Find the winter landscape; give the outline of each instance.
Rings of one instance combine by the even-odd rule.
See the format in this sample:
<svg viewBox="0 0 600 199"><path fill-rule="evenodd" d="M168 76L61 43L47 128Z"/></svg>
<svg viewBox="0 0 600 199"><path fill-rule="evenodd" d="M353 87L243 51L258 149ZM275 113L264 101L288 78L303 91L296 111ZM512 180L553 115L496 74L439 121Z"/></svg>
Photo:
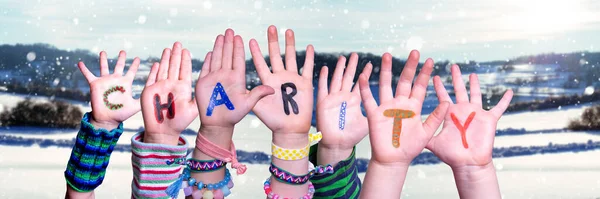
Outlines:
<svg viewBox="0 0 600 199"><path fill-rule="evenodd" d="M66 187L64 173L82 114L91 111L88 84L77 68L77 62L83 61L95 74L99 74L98 53L103 50L108 51L109 65L113 66L119 49L128 51L127 67L137 55L142 61L133 85L133 93L139 97L152 64L159 60L160 50L179 40L193 53L193 78L197 79L205 53L211 49L215 36L230 27L243 36L246 43L253 37L266 46L265 28L272 23L279 27L281 40L286 28L295 29L298 66L304 65L305 45L314 44L316 49L314 74L315 98L318 72L322 66L329 66L330 78L339 55L349 56L350 52L360 53L358 72L370 61L374 66L370 81L374 97L378 99L379 70L382 52L392 52L394 85L398 80L408 52L413 49L421 50L421 65L427 56L435 60L434 76L439 74L452 97L453 91L449 69L452 64L459 64L466 82L469 72L478 74L484 99L483 108L492 108L508 88L513 89L515 95L507 111L498 123L493 154L503 199L540 198L600 199L600 53L597 48L600 43L600 2L589 0L476 1L470 0L464 2L428 0L411 3L391 0L346 2L336 1L279 2L255 0L214 1L208 0L190 2L184 1L73 2L64 0L12 2L0 0L0 198L64 198ZM246 174L232 177L235 184L230 198L265 198L261 183L269 174L271 132L254 114L249 114L236 126L233 138L237 148L240 161L249 165ZM459 198L451 170L427 149L412 162L401 198ZM95 190L96 198L130 198L132 174L130 144L132 135L144 129L142 114L138 113L124 123L125 131L115 147L103 184ZM363 179L371 154L368 136L357 145L359 177ZM246 48L246 81L249 90L261 83ZM436 108L438 102L431 81L422 111L423 120ZM188 140L194 140L201 121L197 118L182 134ZM311 133L316 132L316 118L313 110Z"/></svg>

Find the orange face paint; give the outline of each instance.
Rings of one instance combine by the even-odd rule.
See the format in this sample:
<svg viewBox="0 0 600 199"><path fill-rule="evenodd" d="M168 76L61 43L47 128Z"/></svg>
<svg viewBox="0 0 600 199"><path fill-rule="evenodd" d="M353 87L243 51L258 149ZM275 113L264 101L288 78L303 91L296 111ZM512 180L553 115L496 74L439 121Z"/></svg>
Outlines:
<svg viewBox="0 0 600 199"><path fill-rule="evenodd" d="M476 113L474 112L472 112L468 117L464 124L465 125L462 125L455 115L453 114L455 113L451 113L451 118L453 122L457 128L460 132L461 133L462 141L464 148L468 148L468 144L466 138L466 131L472 121L473 120Z"/></svg>
<svg viewBox="0 0 600 199"><path fill-rule="evenodd" d="M394 118L393 131L392 139L392 143L395 148L398 148L400 145L400 138L402 127L402 119L414 117L415 113L414 112L409 110L395 109L388 109L384 111L383 115L387 117L392 117Z"/></svg>

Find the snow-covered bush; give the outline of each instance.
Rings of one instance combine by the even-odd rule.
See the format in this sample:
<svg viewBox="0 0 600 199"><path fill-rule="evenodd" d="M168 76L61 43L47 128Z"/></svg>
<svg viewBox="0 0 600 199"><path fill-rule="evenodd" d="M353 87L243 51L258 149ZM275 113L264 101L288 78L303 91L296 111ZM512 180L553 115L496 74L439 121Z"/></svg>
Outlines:
<svg viewBox="0 0 600 199"><path fill-rule="evenodd" d="M599 105L591 107L587 108L586 108L582 114L580 119L573 120L569 123L568 128L572 130L600 130L600 105Z"/></svg>
<svg viewBox="0 0 600 199"><path fill-rule="evenodd" d="M7 109L0 114L0 125L5 126L32 126L45 127L68 128L75 128L78 126L83 115L82 111L77 107L68 103L60 101L40 102L36 102L29 99L25 99L17 104L16 106L11 109Z"/></svg>

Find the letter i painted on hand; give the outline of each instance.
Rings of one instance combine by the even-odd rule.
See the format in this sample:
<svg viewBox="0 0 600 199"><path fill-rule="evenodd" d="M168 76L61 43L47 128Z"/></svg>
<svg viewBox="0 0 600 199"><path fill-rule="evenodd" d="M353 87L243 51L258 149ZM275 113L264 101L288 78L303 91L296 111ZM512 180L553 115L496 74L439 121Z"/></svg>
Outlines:
<svg viewBox="0 0 600 199"><path fill-rule="evenodd" d="M167 103L161 104L161 99L160 95L156 94L155 93L154 97L155 116L158 123L162 123L164 120L164 116L162 111L166 109L167 111L167 118L169 119L173 119L175 115L175 110L174 97L172 93L169 93Z"/></svg>
<svg viewBox="0 0 600 199"><path fill-rule="evenodd" d="M451 112L451 118L453 122L461 134L462 142L464 148L468 148L468 144L466 138L466 132L476 113L474 112L472 112L468 117L463 126L453 112L452 114Z"/></svg>
<svg viewBox="0 0 600 199"><path fill-rule="evenodd" d="M414 117L415 113L414 112L409 110L395 109L388 109L384 111L383 115L387 117L393 117L394 119L393 130L392 139L392 143L395 148L398 148L400 145L400 139L402 127L402 119L410 118Z"/></svg>
<svg viewBox="0 0 600 199"><path fill-rule="evenodd" d="M346 121L346 112L347 102L344 101L341 106L340 110L339 119L339 128L340 130L344 130Z"/></svg>
<svg viewBox="0 0 600 199"><path fill-rule="evenodd" d="M282 97L284 109L285 114L289 116L290 112L288 105L292 107L292 110L294 114L299 114L298 104L296 102L293 98L297 93L297 91L296 87L294 83L289 82L287 83L283 83L281 87ZM291 93L287 93L287 88L291 88L292 89Z"/></svg>
<svg viewBox="0 0 600 199"><path fill-rule="evenodd" d="M213 90L207 109L206 116L211 116L215 107L220 105L225 104L228 110L234 110L235 108L231 101L229 100L228 96L225 91L224 88L220 82L218 82ZM222 99L217 99L220 94L221 98Z"/></svg>

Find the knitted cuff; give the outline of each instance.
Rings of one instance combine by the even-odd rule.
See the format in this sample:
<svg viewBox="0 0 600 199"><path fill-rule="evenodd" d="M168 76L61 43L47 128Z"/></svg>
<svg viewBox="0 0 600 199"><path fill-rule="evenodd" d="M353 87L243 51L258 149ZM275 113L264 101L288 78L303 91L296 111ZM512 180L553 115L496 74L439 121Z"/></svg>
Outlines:
<svg viewBox="0 0 600 199"><path fill-rule="evenodd" d="M134 177L132 184L132 198L162 198L166 199L170 198L166 191L167 187L178 179L181 172L181 165L177 164L166 164L167 160L172 161L173 159L185 157L187 152L187 140L181 136L179 138L179 145L175 146L147 143L142 142L143 132L133 136L131 141L132 151L132 164Z"/></svg>
<svg viewBox="0 0 600 199"><path fill-rule="evenodd" d="M361 182L358 176L358 172L356 164L355 153L355 146L350 156L346 159L339 162L334 168L334 173L327 175L321 175L315 176L310 179L314 186L316 190L314 196L315 199L322 198L345 198L343 199L352 198L357 198L360 194Z"/></svg>
<svg viewBox="0 0 600 199"><path fill-rule="evenodd" d="M111 154L119 138L123 132L123 123L120 123L118 127L110 131L101 128L97 130L89 121L92 114L88 112L83 116L80 129L77 135L73 149L64 174L67 182L71 188L79 192L87 192L92 191L101 184L104 178Z"/></svg>

